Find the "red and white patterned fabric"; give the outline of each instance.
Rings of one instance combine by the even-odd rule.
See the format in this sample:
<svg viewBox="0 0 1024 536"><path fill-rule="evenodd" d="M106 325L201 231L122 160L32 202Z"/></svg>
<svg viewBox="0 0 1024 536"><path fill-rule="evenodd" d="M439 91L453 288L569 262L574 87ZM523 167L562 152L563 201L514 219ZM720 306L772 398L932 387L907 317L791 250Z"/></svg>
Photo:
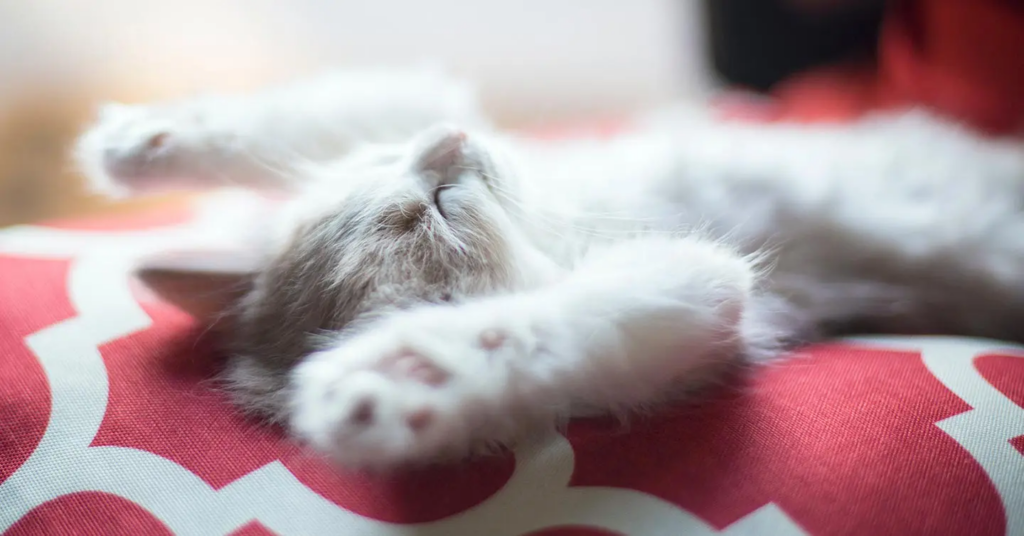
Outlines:
<svg viewBox="0 0 1024 536"><path fill-rule="evenodd" d="M149 252L227 239L201 230L209 222L231 217L229 205L214 198L188 209L174 208L130 218L13 228L0 232L0 528L3 535L282 535L433 536L764 535L1024 535L1024 349L996 342L946 338L881 338L841 341L807 348L793 359L709 394L700 404L668 410L622 427L599 421L573 422L565 435L554 435L507 456L398 475L376 476L338 470L289 441L280 430L263 427L239 416L209 381L223 361L207 344L192 319L133 284L128 274L134 259Z"/></svg>

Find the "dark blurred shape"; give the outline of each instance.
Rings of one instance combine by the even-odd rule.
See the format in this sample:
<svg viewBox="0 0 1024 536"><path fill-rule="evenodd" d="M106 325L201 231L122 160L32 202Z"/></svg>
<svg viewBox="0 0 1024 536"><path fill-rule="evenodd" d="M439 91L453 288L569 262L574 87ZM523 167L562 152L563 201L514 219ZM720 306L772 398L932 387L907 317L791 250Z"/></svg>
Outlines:
<svg viewBox="0 0 1024 536"><path fill-rule="evenodd" d="M780 0L704 0L713 67L727 83L764 92L789 75L814 67L853 58L874 56L885 4L883 0L863 0L848 2L824 2L817 9L811 1L799 2Z"/></svg>

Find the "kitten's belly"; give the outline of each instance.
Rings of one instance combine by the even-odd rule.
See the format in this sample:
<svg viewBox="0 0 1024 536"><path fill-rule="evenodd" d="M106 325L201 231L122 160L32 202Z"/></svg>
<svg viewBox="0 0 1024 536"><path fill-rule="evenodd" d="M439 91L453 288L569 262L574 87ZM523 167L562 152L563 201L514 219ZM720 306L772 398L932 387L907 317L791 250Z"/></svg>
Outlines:
<svg viewBox="0 0 1024 536"><path fill-rule="evenodd" d="M533 152L534 176L545 178L536 185L540 204L560 199L577 223L605 241L642 232L703 232L749 251L771 246L788 265L806 264L853 267L867 266L881 258L908 260L928 258L950 248L975 249L977 244L991 244L1024 235L1021 201L1024 197L1024 152L1019 145L988 143L932 118L913 114L875 120L846 127L751 126L709 122L653 130L611 141L589 141L551 145Z"/></svg>

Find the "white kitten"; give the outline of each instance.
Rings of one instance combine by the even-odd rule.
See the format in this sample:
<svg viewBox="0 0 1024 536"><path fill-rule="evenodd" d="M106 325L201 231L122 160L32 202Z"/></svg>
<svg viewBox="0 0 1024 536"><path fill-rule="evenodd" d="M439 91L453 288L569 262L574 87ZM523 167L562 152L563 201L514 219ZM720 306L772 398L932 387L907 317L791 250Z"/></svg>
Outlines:
<svg viewBox="0 0 1024 536"><path fill-rule="evenodd" d="M253 95L204 98L163 105L108 108L80 141L77 156L98 190L134 192L179 186L245 185L294 191L294 201L273 218L253 217L266 241L243 244L230 265L197 256L190 265L145 265L141 276L160 293L195 312L228 311L224 337L232 359L225 378L243 407L289 424L295 433L346 464L384 466L454 457L502 444L579 412L627 412L715 378L730 365L771 357L786 345L855 329L941 332L1024 340L1024 152L1021 145L983 140L919 112L871 119L849 126L754 125L725 122L680 106L641 118L631 132L614 139L542 143L490 131L466 86L432 73L343 73ZM256 259L242 270L238 258Z"/></svg>

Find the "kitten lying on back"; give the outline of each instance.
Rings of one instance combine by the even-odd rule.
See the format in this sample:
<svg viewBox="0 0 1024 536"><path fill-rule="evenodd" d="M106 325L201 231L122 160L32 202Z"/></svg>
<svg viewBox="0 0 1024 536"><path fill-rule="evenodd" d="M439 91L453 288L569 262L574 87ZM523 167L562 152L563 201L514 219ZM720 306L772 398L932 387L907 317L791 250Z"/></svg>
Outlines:
<svg viewBox="0 0 1024 536"><path fill-rule="evenodd" d="M714 378L731 364L768 359L789 344L855 329L962 334L1024 341L1024 152L1021 145L984 141L920 113L872 118L850 126L749 125L719 121L707 114L673 108L642 119L630 133L608 141L535 142L491 130L466 86L429 72L335 74L258 94L206 98L161 105L107 107L78 144L77 157L98 190L132 193L164 188L238 185L282 190L295 196L277 215L253 214L251 237L239 240L239 249L142 267L142 278L169 299L209 320L221 319L232 360L224 377L243 408L288 424L296 435L346 464L375 467L461 456L518 438L580 412L625 412Z"/></svg>

